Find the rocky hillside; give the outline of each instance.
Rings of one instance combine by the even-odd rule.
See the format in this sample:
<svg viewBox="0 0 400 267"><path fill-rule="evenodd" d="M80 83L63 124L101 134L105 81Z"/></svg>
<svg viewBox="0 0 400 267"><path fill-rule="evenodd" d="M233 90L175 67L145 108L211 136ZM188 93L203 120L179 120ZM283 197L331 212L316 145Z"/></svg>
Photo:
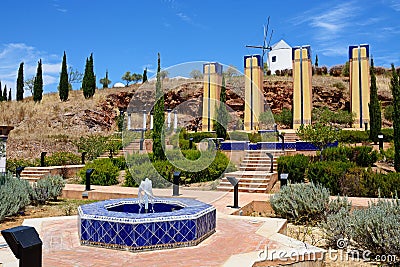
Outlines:
<svg viewBox="0 0 400 267"><path fill-rule="evenodd" d="M40 104L34 104L32 99L28 98L21 102L0 102L0 125L12 125L16 128L11 132L8 144L8 158L38 158L42 150L50 153L54 151L66 151L77 152L72 141L84 135L97 134L109 135L116 130L116 119L121 109L133 108L148 109L149 103L154 100L154 92L155 84L151 82L143 86L135 85L124 88L113 88L97 91L93 98L85 100L81 91L71 91L69 100L61 103L56 93L46 94ZM165 93L165 109L178 107L182 113L190 114L181 118L188 126L200 123L201 105L203 86L202 80L184 79L177 80L167 79L162 82ZM324 76L313 76L313 107L327 106L333 110L348 108L349 96L349 85L348 78ZM274 113L278 113L284 108L292 109L293 86L291 77L283 77L267 76L264 82L263 92L267 103ZM242 77L227 78L227 103L237 117L243 118L244 106L244 81ZM383 106L391 102L391 94L389 88L390 79L383 76L378 76L379 97Z"/></svg>

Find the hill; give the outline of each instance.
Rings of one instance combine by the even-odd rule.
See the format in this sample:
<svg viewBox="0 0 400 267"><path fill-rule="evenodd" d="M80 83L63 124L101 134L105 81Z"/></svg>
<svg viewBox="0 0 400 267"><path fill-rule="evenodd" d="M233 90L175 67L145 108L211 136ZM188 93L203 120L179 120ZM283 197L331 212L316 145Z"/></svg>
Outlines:
<svg viewBox="0 0 400 267"><path fill-rule="evenodd" d="M20 102L0 102L0 125L11 125L16 128L11 132L8 143L8 158L38 158L42 150L50 153L56 151L63 151L78 152L72 142L81 136L96 134L108 135L116 131L116 118L119 113L119 109L126 109L132 98L136 101L148 100L150 92L154 90L154 82L150 82L144 86L134 85L123 88L98 89L92 99L85 99L81 91L71 91L69 101L61 102L57 93L45 94L41 103L35 104L32 98L27 98ZM320 76L313 76L313 103L314 107L328 106L331 110L344 109L348 108L349 96L349 85L348 78L342 77ZM166 95L165 108L174 108L184 102L189 103L188 108L193 110L194 114L201 114L202 80L184 79L167 79L162 82ZM274 113L278 113L284 108L292 109L293 86L291 77L267 76L264 82L264 94L266 102ZM227 103L237 115L243 118L244 102L244 82L243 77L232 77L227 79ZM390 78L381 75L377 77L379 98L384 106L391 102L392 98L389 87ZM189 124L200 124L198 117L195 122L191 122L187 119Z"/></svg>

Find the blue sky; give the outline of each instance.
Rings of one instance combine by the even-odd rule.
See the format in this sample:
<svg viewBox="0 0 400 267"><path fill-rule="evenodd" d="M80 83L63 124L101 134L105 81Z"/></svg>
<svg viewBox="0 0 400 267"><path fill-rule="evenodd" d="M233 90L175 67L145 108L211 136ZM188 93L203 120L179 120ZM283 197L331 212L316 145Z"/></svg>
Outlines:
<svg viewBox="0 0 400 267"><path fill-rule="evenodd" d="M144 68L148 67L150 76L155 72L157 60L157 52L161 52L161 62L163 68L186 62L197 61L216 61L243 69L243 55L259 53L256 49L245 48L245 44L260 45L263 40L263 26L270 15L270 28L274 30L271 45L283 38L290 46L311 45L313 57L318 53L319 65L330 66L343 63L347 60L348 46L363 43L369 43L376 65L388 67L393 63L400 66L400 0L307 1L300 2L292 0L278 1L228 1L206 0L201 1L165 0L136 1L126 0L107 1L103 0L42 0L38 1L24 0L2 0L2 9L0 39L0 80L9 87L15 88L17 69L22 60L25 64L25 78L32 77L36 71L37 61L41 58L43 62L45 91L57 91L62 54L66 50L68 65L83 72L86 58L93 52L95 70L98 80L105 75L106 68L113 83L121 81L121 76L127 71L142 73ZM75 89L81 85L74 84Z"/></svg>

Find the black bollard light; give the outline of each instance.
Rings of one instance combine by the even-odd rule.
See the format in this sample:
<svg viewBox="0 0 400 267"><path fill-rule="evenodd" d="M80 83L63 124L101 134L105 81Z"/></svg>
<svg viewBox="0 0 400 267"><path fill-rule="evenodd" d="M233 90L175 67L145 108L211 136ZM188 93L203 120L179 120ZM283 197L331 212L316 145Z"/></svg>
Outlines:
<svg viewBox="0 0 400 267"><path fill-rule="evenodd" d="M91 190L90 186L91 186L90 182L90 178L95 169L87 169L86 172L86 186L85 191L89 191Z"/></svg>
<svg viewBox="0 0 400 267"><path fill-rule="evenodd" d="M26 167L18 166L16 169L16 175L18 179L20 179L21 173L24 169Z"/></svg>
<svg viewBox="0 0 400 267"><path fill-rule="evenodd" d="M282 187L287 185L288 175L290 174L285 173L281 173L280 176L280 183L281 189Z"/></svg>
<svg viewBox="0 0 400 267"><path fill-rule="evenodd" d="M41 167L45 167L45 157L47 153L48 152L41 152Z"/></svg>
<svg viewBox="0 0 400 267"><path fill-rule="evenodd" d="M85 163L85 157L87 153L88 152L83 151L85 152L82 152L81 157L81 162L83 166Z"/></svg>
<svg viewBox="0 0 400 267"><path fill-rule="evenodd" d="M268 157L269 157L271 161L270 166L270 173L273 173L273 157L274 157L272 153L266 153Z"/></svg>
<svg viewBox="0 0 400 267"><path fill-rule="evenodd" d="M142 137L140 140L140 147L139 148L141 152L143 149L144 140Z"/></svg>
<svg viewBox="0 0 400 267"><path fill-rule="evenodd" d="M284 148L284 142L285 144L284 140L284 138L285 140L284 135L280 134L278 134L278 138L280 138L282 143L282 151L286 150Z"/></svg>
<svg viewBox="0 0 400 267"><path fill-rule="evenodd" d="M383 139L384 137L381 133L379 136L378 134L379 144L379 150L383 150Z"/></svg>
<svg viewBox="0 0 400 267"><path fill-rule="evenodd" d="M189 138L189 149L192 149L193 147L193 141L194 139L193 138Z"/></svg>
<svg viewBox="0 0 400 267"><path fill-rule="evenodd" d="M196 133L198 128L196 125L193 127L194 132Z"/></svg>
<svg viewBox="0 0 400 267"><path fill-rule="evenodd" d="M366 132L368 129L368 122L364 122L365 130Z"/></svg>
<svg viewBox="0 0 400 267"><path fill-rule="evenodd" d="M180 178L181 172L177 171L176 170L173 174L173 196L179 196L179 190Z"/></svg>
<svg viewBox="0 0 400 267"><path fill-rule="evenodd" d="M28 226L18 226L13 228L12 228L1 231L1 233L13 253L18 260L19 258L19 267L42 267L42 242L37 232L34 227Z"/></svg>
<svg viewBox="0 0 400 267"><path fill-rule="evenodd" d="M234 185L234 203L232 207L233 208L239 208L238 203L238 194L239 180L238 180L234 177L227 177L228 181L230 182L233 187Z"/></svg>

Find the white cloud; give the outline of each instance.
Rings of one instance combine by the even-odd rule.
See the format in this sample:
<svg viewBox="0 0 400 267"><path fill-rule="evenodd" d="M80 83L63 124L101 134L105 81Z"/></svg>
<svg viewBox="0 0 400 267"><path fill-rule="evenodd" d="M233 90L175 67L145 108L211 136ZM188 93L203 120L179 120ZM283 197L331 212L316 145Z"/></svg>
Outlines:
<svg viewBox="0 0 400 267"><path fill-rule="evenodd" d="M9 43L7 44L0 45L0 60L1 64L0 71L0 79L2 82L2 86L7 85L7 88L12 88L12 96L16 95L14 91L15 87L18 69L21 62L24 62L24 78L26 79L35 75L39 58L42 59L44 85L50 85L56 83L58 79L61 64L59 56L48 54L47 52L41 51L32 46L22 43Z"/></svg>

